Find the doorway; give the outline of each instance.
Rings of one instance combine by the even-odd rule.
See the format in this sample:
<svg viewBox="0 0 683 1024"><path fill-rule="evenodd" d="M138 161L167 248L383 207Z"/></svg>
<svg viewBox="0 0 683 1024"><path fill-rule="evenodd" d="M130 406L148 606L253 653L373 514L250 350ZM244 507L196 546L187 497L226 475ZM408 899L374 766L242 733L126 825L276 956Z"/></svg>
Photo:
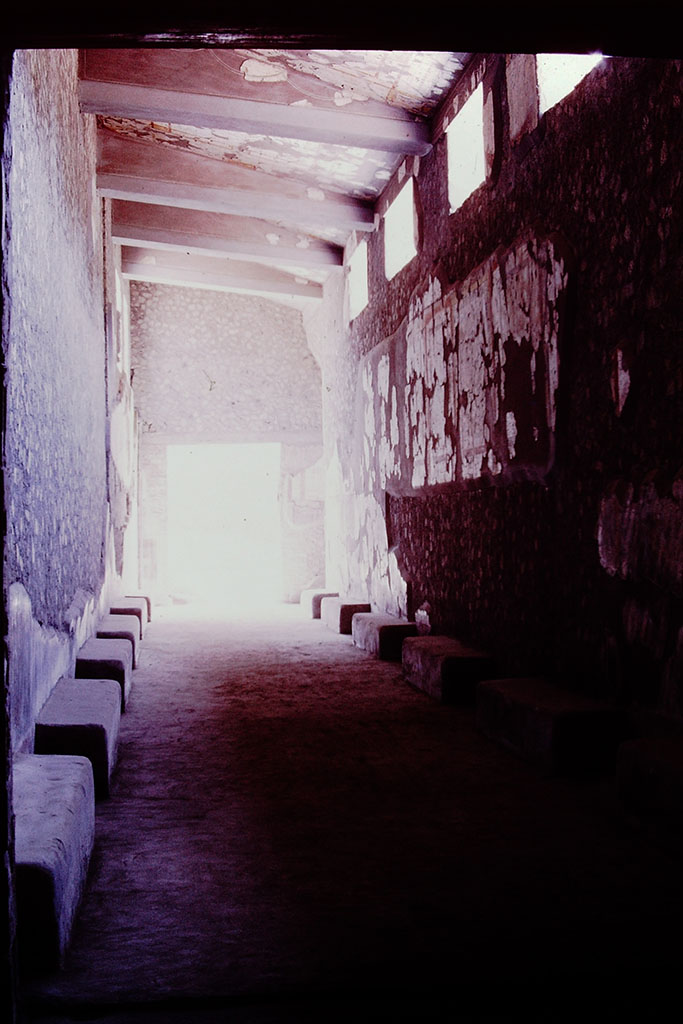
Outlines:
<svg viewBox="0 0 683 1024"><path fill-rule="evenodd" d="M242 608L282 601L282 562L279 496L281 446L277 443L170 445L167 450L168 578L171 599L179 603L208 602Z"/></svg>

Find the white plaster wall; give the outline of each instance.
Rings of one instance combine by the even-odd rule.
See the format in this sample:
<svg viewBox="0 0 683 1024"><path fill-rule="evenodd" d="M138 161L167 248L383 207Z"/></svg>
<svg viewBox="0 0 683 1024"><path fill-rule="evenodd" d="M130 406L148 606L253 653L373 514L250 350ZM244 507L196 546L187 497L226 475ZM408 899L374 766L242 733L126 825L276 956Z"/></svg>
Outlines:
<svg viewBox="0 0 683 1024"><path fill-rule="evenodd" d="M280 442L283 446L281 492L283 534L284 598L297 601L299 592L324 574L322 501L312 475L305 472L320 459L321 431L321 377L319 365L309 346L300 310L258 296L131 282L131 367L134 397L140 425L142 584L160 600L168 600L166 572L167 516L166 448L174 443Z"/></svg>
<svg viewBox="0 0 683 1024"><path fill-rule="evenodd" d="M10 86L10 121L3 158L7 195L4 228L5 265L10 303L5 312L4 353L7 367L6 488L8 527L4 557L4 575L9 614L9 669L12 742L15 750L32 742L33 717L61 673L72 669L76 650L91 628L106 585L108 544L105 432L106 417L101 206L95 194L95 118L79 114L77 98L77 52L73 50L15 51Z"/></svg>

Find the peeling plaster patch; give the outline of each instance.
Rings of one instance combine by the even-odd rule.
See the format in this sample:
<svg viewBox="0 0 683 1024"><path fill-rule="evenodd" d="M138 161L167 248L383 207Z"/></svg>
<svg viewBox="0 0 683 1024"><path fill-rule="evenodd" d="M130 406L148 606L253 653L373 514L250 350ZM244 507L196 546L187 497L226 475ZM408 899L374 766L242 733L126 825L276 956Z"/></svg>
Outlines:
<svg viewBox="0 0 683 1024"><path fill-rule="evenodd" d="M406 453L412 466L412 487L416 488L452 481L455 477L455 443L446 429L447 399L447 364L444 351L444 340L450 324L450 316L441 298L441 286L438 279L432 279L424 295L416 297L411 304L406 334L405 403L405 417L409 434L406 439Z"/></svg>
<svg viewBox="0 0 683 1024"><path fill-rule="evenodd" d="M636 581L647 580L679 596L683 596L683 488L674 486L671 493L659 494L654 484L650 482L643 484L637 493L632 484L620 482L613 485L607 490L601 502L597 534L600 563L609 575Z"/></svg>
<svg viewBox="0 0 683 1024"><path fill-rule="evenodd" d="M616 408L617 415L620 416L629 393L630 387L630 374L628 368L624 365L623 358L623 353L621 349L617 349L614 355L611 383L612 398Z"/></svg>
<svg viewBox="0 0 683 1024"><path fill-rule="evenodd" d="M287 69L280 64L276 64L252 58L243 62L240 69L246 81L254 83L261 83L286 81L288 77Z"/></svg>
<svg viewBox="0 0 683 1024"><path fill-rule="evenodd" d="M280 240L280 236L275 233L268 233L266 236L267 241L274 246L278 245Z"/></svg>
<svg viewBox="0 0 683 1024"><path fill-rule="evenodd" d="M307 195L310 200L320 202L325 200L325 193L321 189L317 188L309 187L307 190Z"/></svg>
<svg viewBox="0 0 683 1024"><path fill-rule="evenodd" d="M296 244L296 247L302 249L308 249L310 246L310 242L308 238L300 236Z"/></svg>
<svg viewBox="0 0 683 1024"><path fill-rule="evenodd" d="M517 427L514 412L508 411L506 414L506 430L508 442L508 450L510 459L514 459L515 455L515 444L517 436Z"/></svg>

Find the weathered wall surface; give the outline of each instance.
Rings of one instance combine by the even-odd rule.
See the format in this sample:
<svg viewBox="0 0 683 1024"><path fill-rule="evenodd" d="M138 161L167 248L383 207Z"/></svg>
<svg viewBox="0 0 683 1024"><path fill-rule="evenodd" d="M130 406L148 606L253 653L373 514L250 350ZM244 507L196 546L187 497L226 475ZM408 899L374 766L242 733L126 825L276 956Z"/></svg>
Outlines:
<svg viewBox="0 0 683 1024"><path fill-rule="evenodd" d="M10 120L4 157L7 186L5 257L6 287L11 297L4 314L4 344L7 369L6 498L8 525L4 570L8 604L12 733L16 746L32 735L33 716L61 672L69 670L74 651L93 618L106 576L107 489L105 447L106 417L101 208L94 191L95 121L79 114L76 95L77 53L69 50L16 51L11 77Z"/></svg>
<svg viewBox="0 0 683 1024"><path fill-rule="evenodd" d="M140 425L140 454L142 510L141 538L143 580L162 598L165 591L166 522L166 447L173 443L279 442L283 445L281 485L286 598L296 601L299 591L320 575L323 531L322 497L312 475L305 473L321 456L321 371L307 344L300 311L262 298L213 291L131 282L131 376Z"/></svg>
<svg viewBox="0 0 683 1024"><path fill-rule="evenodd" d="M529 80L529 58L495 58L474 74L484 80L489 178L456 212L448 215L446 139L442 138L428 157L407 161L403 171L415 175L420 254L390 282L385 279L383 227L368 237L370 305L347 327L335 311L341 286L331 281L314 330L327 340L322 360L328 499L339 542L327 531L338 585L389 610L410 611L428 602L433 629L462 636L493 650L511 671L554 671L577 687L683 715L680 448L683 401L680 288L681 262L680 160L682 87L680 62L616 58L604 63L565 100L539 120Z"/></svg>

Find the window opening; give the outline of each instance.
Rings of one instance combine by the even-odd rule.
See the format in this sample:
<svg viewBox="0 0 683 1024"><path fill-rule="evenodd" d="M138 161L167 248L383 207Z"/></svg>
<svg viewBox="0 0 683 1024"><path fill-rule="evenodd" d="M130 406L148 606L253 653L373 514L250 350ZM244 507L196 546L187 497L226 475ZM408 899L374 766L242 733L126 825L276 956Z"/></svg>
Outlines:
<svg viewBox="0 0 683 1024"><path fill-rule="evenodd" d="M354 319L365 307L368 302L367 257L367 241L361 241L351 256L348 263L349 269L348 278L349 312L350 319Z"/></svg>
<svg viewBox="0 0 683 1024"><path fill-rule="evenodd" d="M448 188L450 212L457 210L473 192L485 181L486 175L483 116L483 87L480 83L469 97L447 129Z"/></svg>
<svg viewBox="0 0 683 1024"><path fill-rule="evenodd" d="M604 59L602 53L592 54L537 54L536 59L539 102L539 111L541 115L571 93L585 76Z"/></svg>
<svg viewBox="0 0 683 1024"><path fill-rule="evenodd" d="M388 280L392 279L417 254L415 224L413 181L412 175L390 205L384 216L385 273Z"/></svg>

